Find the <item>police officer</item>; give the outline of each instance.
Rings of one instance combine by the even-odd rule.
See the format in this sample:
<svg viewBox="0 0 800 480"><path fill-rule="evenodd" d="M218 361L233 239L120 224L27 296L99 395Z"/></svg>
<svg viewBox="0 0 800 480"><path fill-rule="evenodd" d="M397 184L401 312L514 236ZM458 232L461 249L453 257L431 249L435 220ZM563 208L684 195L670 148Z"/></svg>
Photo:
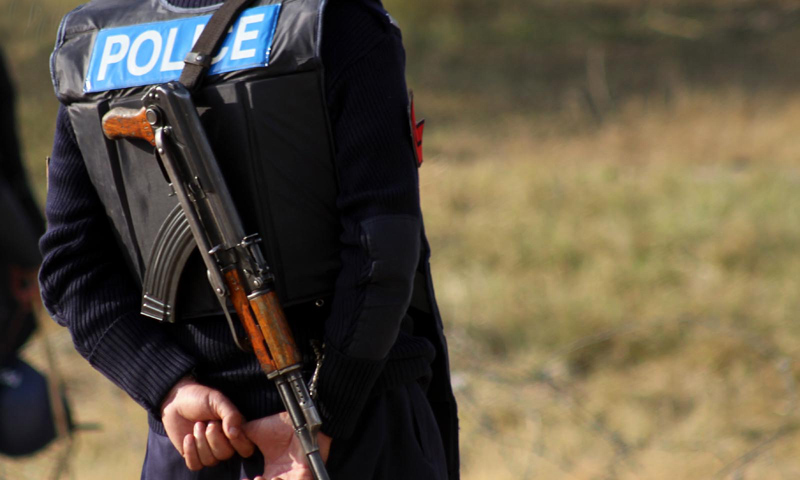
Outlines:
<svg viewBox="0 0 800 480"><path fill-rule="evenodd" d="M262 235L265 254L276 275L276 287L314 387L323 425L319 443L333 479L458 479L457 418L449 376L446 344L430 278L429 251L421 220L416 158L409 121L401 35L379 1L254 0L231 28L194 100L246 228ZM185 54L217 5L214 0L96 0L69 13L62 22L50 67L60 108L50 168L46 213L49 227L39 244L45 257L40 274L41 296L54 319L69 329L78 352L148 411L150 431L142 475L143 479L308 478L274 386L261 373L253 355L237 349L208 286L202 262L194 255L182 267L173 323L159 323L138 313L161 226L176 204L147 143L134 140L107 141L100 132L100 117L114 106L138 106L147 85L178 79Z"/></svg>

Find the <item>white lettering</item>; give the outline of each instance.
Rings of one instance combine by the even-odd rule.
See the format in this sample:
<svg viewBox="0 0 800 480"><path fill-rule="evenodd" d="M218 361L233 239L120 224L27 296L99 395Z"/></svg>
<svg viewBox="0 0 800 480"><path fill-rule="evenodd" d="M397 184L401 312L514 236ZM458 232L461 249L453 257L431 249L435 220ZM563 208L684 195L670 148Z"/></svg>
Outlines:
<svg viewBox="0 0 800 480"><path fill-rule="evenodd" d="M200 35L204 29L206 25L207 24L201 24L196 26L192 42L192 45L196 44L197 41Z"/></svg>
<svg viewBox="0 0 800 480"><path fill-rule="evenodd" d="M242 17L239 23L236 34L231 55L231 60L237 60L249 58L255 56L256 52L255 48L242 50L242 43L249 40L257 39L259 31L255 30L247 31L246 29L248 25L255 23L262 22L264 18L264 14L259 14Z"/></svg>
<svg viewBox="0 0 800 480"><path fill-rule="evenodd" d="M151 71L156 64L162 49L162 38L158 32L154 30L147 30L138 36L134 41L131 47L127 63L128 69L131 74L138 76L144 75ZM152 41L153 47L151 58L142 66L138 65L136 62L140 47L147 41Z"/></svg>
<svg viewBox="0 0 800 480"><path fill-rule="evenodd" d="M169 30L165 53L162 62L160 70L163 72L168 71L181 70L184 64L182 60L178 61L172 61L171 58L173 54L174 46L177 34L178 28L176 27Z"/></svg>
<svg viewBox="0 0 800 480"><path fill-rule="evenodd" d="M224 46L220 48L219 52L212 60L211 65L215 64L221 60L226 56L228 51L228 47ZM229 32L232 31L232 27L229 31Z"/></svg>
<svg viewBox="0 0 800 480"><path fill-rule="evenodd" d="M107 69L109 65L120 62L125 56L130 45L130 38L126 35L115 35L107 37L103 52L101 59L97 80L100 81L104 80L106 75ZM113 54L111 53L115 45L119 45L119 50Z"/></svg>
<svg viewBox="0 0 800 480"><path fill-rule="evenodd" d="M219 53L213 58L211 63L212 65L217 63L221 60L226 56L228 51L228 47L224 46L220 48ZM192 43L192 45L196 44L197 40L204 29L206 25L203 24L196 27ZM232 31L232 27L231 26L228 31L229 35Z"/></svg>

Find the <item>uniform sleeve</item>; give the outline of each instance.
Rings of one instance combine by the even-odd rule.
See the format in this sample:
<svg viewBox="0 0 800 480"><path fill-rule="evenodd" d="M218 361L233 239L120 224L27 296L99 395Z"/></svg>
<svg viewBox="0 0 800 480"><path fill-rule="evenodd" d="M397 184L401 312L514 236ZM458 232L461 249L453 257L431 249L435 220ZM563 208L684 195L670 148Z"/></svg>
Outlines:
<svg viewBox="0 0 800 480"><path fill-rule="evenodd" d="M408 99L404 75L405 59L400 34L389 22L374 16L364 17L364 25L349 30L360 32L373 42L369 50L350 63L343 61L341 51L328 55L327 91L336 151L335 160L339 177L338 205L342 223L342 267L337 280L330 317L326 321L325 333L326 351L319 378L318 402L325 433L335 438L351 436L367 398L383 368L390 349L395 342L410 299L413 275L419 261L421 226L417 170L411 145L407 111ZM346 38L354 34L347 32L337 32L344 36L336 41L336 45L369 44L362 39ZM327 28L336 28L336 18L326 17ZM360 17L353 13L342 26ZM323 44L323 62L327 52Z"/></svg>
<svg viewBox="0 0 800 480"><path fill-rule="evenodd" d="M88 175L66 110L63 106L58 113L55 141L49 167L46 209L47 230L39 243L43 258L39 279L44 305L59 324L68 328L77 351L95 368L128 393L133 399L160 419L160 402L174 383L193 367L194 360L175 346L162 330L164 326L139 315L139 289L129 274L102 205Z"/></svg>

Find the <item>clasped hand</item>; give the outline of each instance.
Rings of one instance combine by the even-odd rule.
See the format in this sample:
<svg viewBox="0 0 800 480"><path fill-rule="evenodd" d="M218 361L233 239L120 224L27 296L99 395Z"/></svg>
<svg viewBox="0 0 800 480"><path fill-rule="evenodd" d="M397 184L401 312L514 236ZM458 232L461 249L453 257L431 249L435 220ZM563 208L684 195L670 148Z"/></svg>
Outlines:
<svg viewBox="0 0 800 480"><path fill-rule="evenodd" d="M258 447L265 460L264 473L252 480L313 480L313 476L305 460L305 454L299 441L294 434L294 429L289 416L285 412L245 423L244 418L235 406L219 391L202 385L188 377L178 382L167 396L162 406L162 421L169 439L184 459L188 468L195 471L212 466L237 454L245 458L251 456ZM318 437L322 461L327 460L331 442L330 437L320 433Z"/></svg>

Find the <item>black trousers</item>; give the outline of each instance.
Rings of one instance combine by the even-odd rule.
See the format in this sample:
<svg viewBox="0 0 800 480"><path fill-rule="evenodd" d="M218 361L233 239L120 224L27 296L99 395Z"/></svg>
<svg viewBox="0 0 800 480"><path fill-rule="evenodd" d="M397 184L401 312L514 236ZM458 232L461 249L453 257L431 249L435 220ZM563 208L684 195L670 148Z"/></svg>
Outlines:
<svg viewBox="0 0 800 480"><path fill-rule="evenodd" d="M388 390L375 397L367 404L355 433L351 438L334 440L327 463L327 468L332 480L448 480L444 450L438 428L422 388L416 382ZM186 468L182 458L166 436L150 431L141 480L240 480L246 477L251 479L263 472L263 457L258 453L247 459L237 457L210 468L206 468L199 472L192 472Z"/></svg>

